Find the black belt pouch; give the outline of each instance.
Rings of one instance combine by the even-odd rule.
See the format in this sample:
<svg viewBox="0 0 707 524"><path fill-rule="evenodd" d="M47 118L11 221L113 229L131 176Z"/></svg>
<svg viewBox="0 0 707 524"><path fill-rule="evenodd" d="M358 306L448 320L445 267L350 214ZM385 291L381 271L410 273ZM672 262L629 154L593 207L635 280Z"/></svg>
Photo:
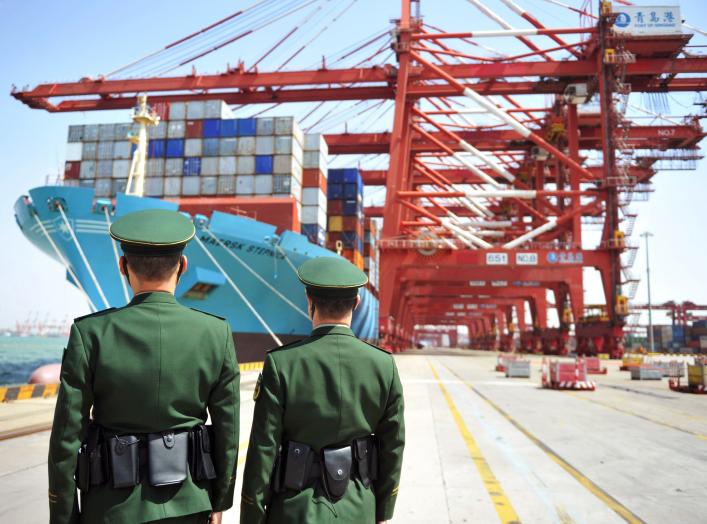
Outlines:
<svg viewBox="0 0 707 524"><path fill-rule="evenodd" d="M213 434L211 426L202 425L195 426L191 433L191 459L190 461L192 478L197 481L210 480L215 479L217 475L213 461L212 453L213 447Z"/></svg>
<svg viewBox="0 0 707 524"><path fill-rule="evenodd" d="M357 438L353 442L353 448L358 470L359 477L364 487L366 488L370 487L371 483L375 479L373 475L373 461L377 461L373 439L372 437Z"/></svg>
<svg viewBox="0 0 707 524"><path fill-rule="evenodd" d="M187 476L188 444L188 438L189 432L185 431L177 432L168 431L157 433L149 433L148 440L149 481L152 486L162 486L176 484L183 482Z"/></svg>
<svg viewBox="0 0 707 524"><path fill-rule="evenodd" d="M114 488L118 488L133 487L139 483L139 440L136 436L114 436L108 440L108 446L112 476L112 484Z"/></svg>
<svg viewBox="0 0 707 524"><path fill-rule="evenodd" d="M309 473L313 460L313 452L310 446L300 443L290 441L288 444L287 453L285 461L285 469L283 487L290 490L300 491L304 489L309 479Z"/></svg>
<svg viewBox="0 0 707 524"><path fill-rule="evenodd" d="M349 483L351 475L352 459L352 449L350 445L342 448L329 448L322 451L323 460L324 464L323 473L325 487L330 499L335 502L341 498L345 493Z"/></svg>

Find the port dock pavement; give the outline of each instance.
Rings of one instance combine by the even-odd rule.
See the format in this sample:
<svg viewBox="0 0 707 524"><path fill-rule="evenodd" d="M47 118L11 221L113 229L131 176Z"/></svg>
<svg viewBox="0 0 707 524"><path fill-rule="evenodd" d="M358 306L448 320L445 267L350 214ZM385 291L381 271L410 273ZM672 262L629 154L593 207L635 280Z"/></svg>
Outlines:
<svg viewBox="0 0 707 524"><path fill-rule="evenodd" d="M608 375L597 376L597 391L565 392L540 389L540 358L531 357L531 379L507 379L495 370L496 354L463 350L425 350L395 356L405 389L407 440L403 475L393 524L466 523L579 523L702 522L707 509L707 396L677 394L668 389L666 381L650 382L631 381L628 373L619 371L619 362L610 361ZM0 441L0 522L46 523L46 459L48 431ZM242 449L239 461L242 472L253 407L252 392L258 371L245 372L241 391ZM26 401L26 420L52 408L50 401ZM225 524L238 523L236 507L225 515ZM1 422L9 415L0 408Z"/></svg>

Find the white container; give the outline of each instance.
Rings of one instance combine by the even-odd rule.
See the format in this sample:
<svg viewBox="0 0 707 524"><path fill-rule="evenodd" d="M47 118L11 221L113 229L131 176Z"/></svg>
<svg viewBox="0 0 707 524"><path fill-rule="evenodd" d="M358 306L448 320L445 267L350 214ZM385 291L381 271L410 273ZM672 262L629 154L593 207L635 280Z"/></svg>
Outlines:
<svg viewBox="0 0 707 524"><path fill-rule="evenodd" d="M302 205L301 223L306 224L317 224L321 226L326 229L327 217L326 209L316 205Z"/></svg>
<svg viewBox="0 0 707 524"><path fill-rule="evenodd" d="M255 175L255 156L237 156L237 168L236 175Z"/></svg>
<svg viewBox="0 0 707 524"><path fill-rule="evenodd" d="M274 133L277 135L293 135L293 127L295 123L293 117L276 117L274 123Z"/></svg>
<svg viewBox="0 0 707 524"><path fill-rule="evenodd" d="M129 160L114 160L112 168L112 178L128 178L130 169L131 161Z"/></svg>
<svg viewBox="0 0 707 524"><path fill-rule="evenodd" d="M327 168L327 157L320 152L316 151L309 151L305 150L303 154L302 164L305 169L319 169L326 174Z"/></svg>
<svg viewBox="0 0 707 524"><path fill-rule="evenodd" d="M80 180L74 180L76 179L69 180L63 179L61 185L65 187L80 187Z"/></svg>
<svg viewBox="0 0 707 524"><path fill-rule="evenodd" d="M116 124L99 124L99 128L98 139L101 141L111 141L115 140L115 130Z"/></svg>
<svg viewBox="0 0 707 524"><path fill-rule="evenodd" d="M70 125L68 129L68 137L67 141L70 143L79 142L83 141L84 129L85 126L81 125Z"/></svg>
<svg viewBox="0 0 707 524"><path fill-rule="evenodd" d="M165 160L161 158L152 158L147 160L146 165L146 177L163 177L165 174Z"/></svg>
<svg viewBox="0 0 707 524"><path fill-rule="evenodd" d="M266 117L262 118L256 118L256 135L261 136L267 136L274 135L274 123L275 119L271 117Z"/></svg>
<svg viewBox="0 0 707 524"><path fill-rule="evenodd" d="M169 120L186 120L187 116L186 102L171 102L169 108Z"/></svg>
<svg viewBox="0 0 707 524"><path fill-rule="evenodd" d="M273 161L273 174L290 174L296 176L299 171L298 164L293 156L289 155L275 155ZM301 172L298 178L301 179Z"/></svg>
<svg viewBox="0 0 707 524"><path fill-rule="evenodd" d="M105 179L97 179L94 186L95 194L96 197L107 197L111 196L112 186L112 180L109 178Z"/></svg>
<svg viewBox="0 0 707 524"><path fill-rule="evenodd" d="M144 191L146 196L153 197L162 197L164 193L164 179L159 177L153 178L147 178L145 181Z"/></svg>
<svg viewBox="0 0 707 524"><path fill-rule="evenodd" d="M82 157L83 143L79 142L71 142L67 144L66 154L65 161L81 161Z"/></svg>
<svg viewBox="0 0 707 524"><path fill-rule="evenodd" d="M205 102L204 118L211 119L228 119L233 118L233 113L229 106L225 102L221 100L210 100Z"/></svg>
<svg viewBox="0 0 707 524"><path fill-rule="evenodd" d="M201 162L201 175L214 176L219 174L219 157L202 157Z"/></svg>
<svg viewBox="0 0 707 524"><path fill-rule="evenodd" d="M132 144L130 142L123 140L125 141L118 141L114 143L113 154L113 159L130 159L131 157Z"/></svg>
<svg viewBox="0 0 707 524"><path fill-rule="evenodd" d="M196 196L200 194L201 182L200 177L193 176L195 177L183 177L182 184L182 195L189 196Z"/></svg>
<svg viewBox="0 0 707 524"><path fill-rule="evenodd" d="M93 160L85 160L81 162L80 169L80 179L94 179L96 176L96 162Z"/></svg>
<svg viewBox="0 0 707 524"><path fill-rule="evenodd" d="M254 194L255 190L255 175L240 175L236 177L236 194L239 195L250 196Z"/></svg>
<svg viewBox="0 0 707 524"><path fill-rule="evenodd" d="M111 178L113 169L113 160L99 160L97 164L96 178Z"/></svg>
<svg viewBox="0 0 707 524"><path fill-rule="evenodd" d="M99 132L99 127L97 124L85 125L84 128L82 140L85 142L94 142L98 140Z"/></svg>
<svg viewBox="0 0 707 524"><path fill-rule="evenodd" d="M221 138L219 144L219 156L235 156L237 153L238 140L235 138Z"/></svg>
<svg viewBox="0 0 707 524"><path fill-rule="evenodd" d="M114 195L118 193L125 193L127 186L127 179L113 179L112 182L112 194Z"/></svg>
<svg viewBox="0 0 707 524"><path fill-rule="evenodd" d="M274 154L279 155L291 155L293 151L293 144L294 140L292 136L276 136L275 139Z"/></svg>
<svg viewBox="0 0 707 524"><path fill-rule="evenodd" d="M181 186L183 177L168 177L164 179L164 196L179 196L181 193Z"/></svg>
<svg viewBox="0 0 707 524"><path fill-rule="evenodd" d="M274 136L257 136L256 139L256 144L255 151L256 155L270 155L274 154Z"/></svg>
<svg viewBox="0 0 707 524"><path fill-rule="evenodd" d="M236 190L236 177L231 175L224 176L218 176L218 186L217 193L221 195L234 195Z"/></svg>
<svg viewBox="0 0 707 524"><path fill-rule="evenodd" d="M97 151L98 147L97 142L84 142L82 149L82 156L81 160L95 160L97 156Z"/></svg>
<svg viewBox="0 0 707 524"><path fill-rule="evenodd" d="M129 123L121 123L115 125L115 135L114 140L119 141L126 140L130 131L133 125Z"/></svg>
<svg viewBox="0 0 707 524"><path fill-rule="evenodd" d="M171 158L165 160L165 171L164 175L168 177L178 176L182 176L183 172L183 158Z"/></svg>
<svg viewBox="0 0 707 524"><path fill-rule="evenodd" d="M292 177L289 175L273 175L273 189L272 193L275 195L287 195L291 194L292 188Z"/></svg>
<svg viewBox="0 0 707 524"><path fill-rule="evenodd" d="M250 136L244 136L239 138L237 146L237 151L238 155L254 155L256 150L256 137Z"/></svg>
<svg viewBox="0 0 707 524"><path fill-rule="evenodd" d="M271 195L273 191L273 175L255 175L255 195Z"/></svg>
<svg viewBox="0 0 707 524"><path fill-rule="evenodd" d="M97 156L99 160L105 160L113 158L113 153L114 141L105 141L103 142L98 142Z"/></svg>
<svg viewBox="0 0 707 524"><path fill-rule="evenodd" d="M326 209L327 205L327 196L321 189L317 187L318 188L302 188L302 201L303 205L308 206L318 206Z"/></svg>
<svg viewBox="0 0 707 524"><path fill-rule="evenodd" d="M217 193L218 185L218 177L214 176L201 176L194 179L201 179L201 191L200 189L202 195L214 195Z"/></svg>
<svg viewBox="0 0 707 524"><path fill-rule="evenodd" d="M194 138L192 139L185 139L184 157L197 157L202 155L202 139L198 138Z"/></svg>
<svg viewBox="0 0 707 524"><path fill-rule="evenodd" d="M205 117L205 101L191 101L187 103L187 110L186 108L187 115L187 119L191 120L204 119Z"/></svg>
<svg viewBox="0 0 707 524"><path fill-rule="evenodd" d="M219 175L236 175L236 157L219 157Z"/></svg>
<svg viewBox="0 0 707 524"><path fill-rule="evenodd" d="M79 180L79 187L83 187L94 188L96 180L97 179L91 178L89 179L83 179Z"/></svg>
<svg viewBox="0 0 707 524"><path fill-rule="evenodd" d="M185 134L185 121L169 121L167 133L168 138L184 138Z"/></svg>
<svg viewBox="0 0 707 524"><path fill-rule="evenodd" d="M325 140L323 135L318 133L314 134L304 134L304 151L321 151L324 155L328 155L328 146Z"/></svg>
<svg viewBox="0 0 707 524"><path fill-rule="evenodd" d="M148 128L149 139L163 139L167 137L168 124L167 121L160 121L156 126Z"/></svg>

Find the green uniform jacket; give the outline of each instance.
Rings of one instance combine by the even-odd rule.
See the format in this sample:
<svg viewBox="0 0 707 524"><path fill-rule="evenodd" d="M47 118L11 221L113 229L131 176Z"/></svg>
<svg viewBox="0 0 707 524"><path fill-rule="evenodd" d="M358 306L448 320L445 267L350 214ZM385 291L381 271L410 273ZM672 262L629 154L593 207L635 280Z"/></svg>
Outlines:
<svg viewBox="0 0 707 524"><path fill-rule="evenodd" d="M181 306L172 294L164 292L138 294L127 306L98 313L78 319L72 327L62 364L60 389L55 412L48 459L50 518L51 524L86 523L132 524L212 510L226 510L232 505L237 461L239 426L239 375L231 329L225 320ZM82 511L80 516L74 475L79 447L85 435L91 409L94 420L105 428L108 435L142 434L166 430L187 429L206 421L208 408L215 431L215 462L218 478L210 482L196 483L189 478L179 486L151 487L142 472L143 482L134 488L114 489L108 485L93 487L82 499Z"/></svg>
<svg viewBox="0 0 707 524"><path fill-rule="evenodd" d="M343 523L367 524L392 517L399 484L404 444L403 392L394 360L388 353L357 339L348 327L326 325L315 329L309 338L269 352L255 394L256 400L253 423L244 474L241 507L241 524L270 523ZM300 492L273 493L270 484L275 459L281 444L289 440L308 444L318 451L324 447L350 444L354 438L365 436L375 432L379 441L379 475L371 490L364 488L358 479L351 480L343 498L333 504L326 498L319 483Z"/></svg>

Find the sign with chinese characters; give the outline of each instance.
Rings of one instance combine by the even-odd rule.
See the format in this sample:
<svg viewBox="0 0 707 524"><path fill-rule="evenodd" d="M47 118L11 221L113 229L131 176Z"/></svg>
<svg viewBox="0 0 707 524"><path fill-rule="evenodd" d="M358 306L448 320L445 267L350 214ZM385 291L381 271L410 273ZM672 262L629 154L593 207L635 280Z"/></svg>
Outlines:
<svg viewBox="0 0 707 524"><path fill-rule="evenodd" d="M635 35L653 35L682 34L682 21L679 6L620 6L614 5L614 11L617 16L613 26L614 32L625 33Z"/></svg>
<svg viewBox="0 0 707 524"><path fill-rule="evenodd" d="M508 253L486 253L486 265L508 265Z"/></svg>
<svg viewBox="0 0 707 524"><path fill-rule="evenodd" d="M538 253L529 252L527 253L516 253L516 265L538 265Z"/></svg>
<svg viewBox="0 0 707 524"><path fill-rule="evenodd" d="M547 253L547 262L551 264L583 264L583 252L565 251L552 251Z"/></svg>

